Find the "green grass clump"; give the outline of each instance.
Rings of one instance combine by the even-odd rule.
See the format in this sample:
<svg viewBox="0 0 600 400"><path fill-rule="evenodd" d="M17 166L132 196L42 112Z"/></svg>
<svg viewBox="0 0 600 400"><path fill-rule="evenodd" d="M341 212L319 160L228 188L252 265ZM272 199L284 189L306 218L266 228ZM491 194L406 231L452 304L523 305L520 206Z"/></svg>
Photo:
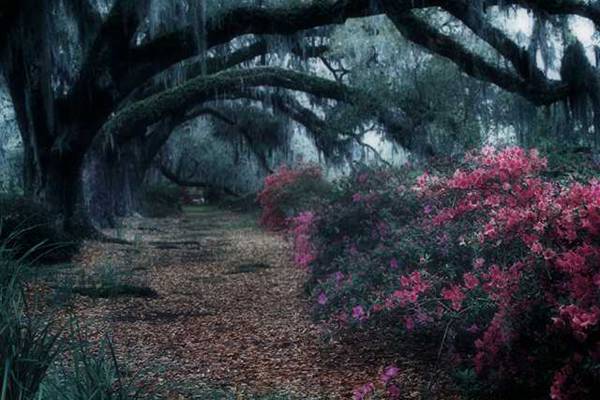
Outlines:
<svg viewBox="0 0 600 400"><path fill-rule="evenodd" d="M70 336L66 337L63 327L52 310L37 309L28 301L32 296L24 290L33 270L25 260L31 257L31 253L26 253L20 258L15 258L13 250L7 247L5 242L0 242L0 400L121 400L137 398L142 392L127 380L117 360L112 343L107 336L100 344L93 345L83 339L78 326L73 322ZM127 287L127 292L133 290Z"/></svg>
<svg viewBox="0 0 600 400"><path fill-rule="evenodd" d="M67 234L57 227L56 217L32 201L22 196L6 195L0 195L0 241L13 258L21 258L27 256L25 261L46 264L62 263L70 260L77 253L79 246L79 240Z"/></svg>
<svg viewBox="0 0 600 400"><path fill-rule="evenodd" d="M123 400L140 398L144 393L142 388L136 386L117 360L113 344L109 337L105 336L99 344L93 345L85 340L78 334L79 330L76 326L70 339L72 345L66 357L49 373L40 390L39 398L51 400Z"/></svg>
<svg viewBox="0 0 600 400"><path fill-rule="evenodd" d="M27 297L24 291L23 281L24 271L26 267L24 259L31 254L25 253L22 258L14 259L14 252L7 248L3 241L0 245L0 400L24 400L33 399L38 391L41 382L59 351L61 347L58 342L60 330L52 319L47 319L42 317L32 318L28 313Z"/></svg>

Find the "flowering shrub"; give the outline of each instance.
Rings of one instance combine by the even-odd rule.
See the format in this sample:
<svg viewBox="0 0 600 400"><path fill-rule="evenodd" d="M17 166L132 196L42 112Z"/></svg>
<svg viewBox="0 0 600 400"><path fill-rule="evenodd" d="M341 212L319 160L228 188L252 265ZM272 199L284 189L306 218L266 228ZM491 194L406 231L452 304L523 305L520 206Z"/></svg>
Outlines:
<svg viewBox="0 0 600 400"><path fill-rule="evenodd" d="M296 264L301 267L306 268L315 260L316 256L314 247L311 240L311 236L313 235L315 216L313 212L309 211L306 211L301 213L297 216L291 219L292 233Z"/></svg>
<svg viewBox="0 0 600 400"><path fill-rule="evenodd" d="M314 165L305 164L293 169L282 165L276 172L265 179L264 188L258 195L258 201L262 209L262 213L260 221L262 225L271 230L280 230L287 227L290 219L300 212L314 207L317 202L330 190L329 186L323 178L321 169Z"/></svg>
<svg viewBox="0 0 600 400"><path fill-rule="evenodd" d="M377 396L390 399L391 400L396 400L401 398L402 390L401 384L395 382L395 379L401 370L397 367L392 365L385 368L381 374L377 383L370 382L356 388L353 392L353 400L361 400Z"/></svg>
<svg viewBox="0 0 600 400"><path fill-rule="evenodd" d="M445 331L443 344L455 364L458 378L474 388L469 379L476 377L480 387L511 399L515 396L549 397L554 400L593 398L600 396L600 201L600 181L592 180L586 183L559 183L544 176L547 162L534 151L512 148L499 151L487 148L476 154L468 155L453 175L422 174L416 178L411 172L373 171L358 173L342 183L334 199L314 213L302 214L294 230L298 262L311 272L310 287L315 300L315 316L332 325L358 327L370 324L398 325L405 333ZM356 391L355 398L368 398L374 391L374 386L368 384Z"/></svg>

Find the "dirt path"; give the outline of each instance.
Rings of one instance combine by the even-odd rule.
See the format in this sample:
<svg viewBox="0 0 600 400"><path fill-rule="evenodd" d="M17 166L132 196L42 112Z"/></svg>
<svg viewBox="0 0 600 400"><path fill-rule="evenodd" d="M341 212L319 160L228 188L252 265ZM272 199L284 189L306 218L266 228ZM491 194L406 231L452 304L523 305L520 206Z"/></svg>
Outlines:
<svg viewBox="0 0 600 400"><path fill-rule="evenodd" d="M289 249L283 239L256 228L251 217L209 208L190 209L182 218L157 220L135 219L126 221L124 228L109 233L135 241L135 246L88 243L81 254L79 263L87 275L98 274L108 279L149 287L157 293L156 297L114 297L100 300L77 295L75 311L93 333L111 332L123 360L130 369L139 372L163 398L222 398L207 396L202 388L208 385L253 393L296 393L301 398L349 398L351 390L359 384L375 378L378 368L388 362L381 351L368 351L375 344L355 339L351 344L325 339L319 328L311 322L302 286L304 275L290 263ZM407 361L399 364L410 386L415 387L422 383L410 354L406 354ZM406 398L420 398L418 389L406 392Z"/></svg>

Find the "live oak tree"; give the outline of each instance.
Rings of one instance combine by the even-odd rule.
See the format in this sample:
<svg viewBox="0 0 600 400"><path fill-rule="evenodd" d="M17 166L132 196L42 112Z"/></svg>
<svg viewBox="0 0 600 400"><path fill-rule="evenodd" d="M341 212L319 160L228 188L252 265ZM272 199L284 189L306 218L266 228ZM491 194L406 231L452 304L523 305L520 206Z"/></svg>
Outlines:
<svg viewBox="0 0 600 400"><path fill-rule="evenodd" d="M216 99L250 98L264 95L263 87L297 91L351 105L382 126L393 139L406 146L411 146L411 136L418 134L418 125L408 111L383 101L372 92L343 80L344 70L332 68L333 80L298 70L250 62L273 51L261 38L265 35L284 35L301 38L312 35L328 35L317 30L351 19L385 14L403 37L430 52L450 60L466 75L495 85L508 92L515 93L538 107L567 102L572 117L597 133L600 126L600 94L597 71L587 59L581 44L572 38L566 42L560 79L552 79L538 66L536 45L522 46L491 21L489 12L493 7L526 9L546 21L570 15L585 17L600 26L600 4L595 1L565 0L340 0L286 1L105 0L10 0L0 3L0 61L11 95L24 145L24 176L26 193L54 213L66 229L76 229L83 233L93 233L83 192L84 165L92 158L101 172L115 167L118 175L123 157L103 159L102 149L110 148L127 155L126 146L133 146L143 168L158 152L175 127L188 119L210 112L204 105ZM331 126L310 109L294 102L294 96L280 96L273 107L306 125L316 137L331 135ZM449 15L474 37L492 50L493 59L443 29L427 17L432 9ZM322 45L302 45L299 50L290 45L289 51L304 59L318 57L326 50ZM113 200L100 207L112 208ZM243 39L254 34L247 44Z"/></svg>

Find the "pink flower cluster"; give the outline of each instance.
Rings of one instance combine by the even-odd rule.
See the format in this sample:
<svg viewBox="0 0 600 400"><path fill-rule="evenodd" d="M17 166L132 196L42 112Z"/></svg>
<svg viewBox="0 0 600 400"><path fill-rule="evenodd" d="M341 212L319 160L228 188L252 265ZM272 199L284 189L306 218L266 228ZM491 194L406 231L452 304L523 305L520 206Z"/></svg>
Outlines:
<svg viewBox="0 0 600 400"><path fill-rule="evenodd" d="M502 262L491 263L486 267L483 259L475 260L475 270L464 275L463 286L453 285L441 290L442 299L449 301L453 310L458 311L469 292L480 287L494 303L497 311L480 338L475 341L476 352L474 362L477 371L482 372L487 368L495 368L504 361L502 349L512 347L519 336L519 332L513 331L513 321L533 311L533 306L542 301L553 311L552 323L546 328L568 331L579 342L588 345L588 356L594 358L598 355L592 349L599 344L589 340L591 331L598 332L600 316L598 302L600 295L600 181L592 181L585 185L578 183L563 185L545 180L538 174L546 168L546 161L534 151L527 152L519 148L511 148L501 151L486 149L479 155L471 155L469 159L475 166L469 170L457 170L451 178L437 181L420 190L427 193L427 200L437 203L437 211L431 219L433 225L443 228L462 221L470 221L471 226L481 228L472 233L464 232L462 241L471 236L483 248L502 255ZM552 388L552 398L565 398L561 393L568 385L565 370L573 370L573 365L559 370ZM518 293L532 278L541 290L535 301Z"/></svg>
<svg viewBox="0 0 600 400"><path fill-rule="evenodd" d="M353 392L353 400L365 400L373 397L377 394L382 393L387 399L394 400L399 399L401 394L400 388L394 381L400 371L398 367L393 365L386 367L380 376L380 384L377 385L372 382L367 383L357 388Z"/></svg>
<svg viewBox="0 0 600 400"><path fill-rule="evenodd" d="M397 303L401 306L405 306L409 304L413 304L417 302L421 294L426 292L431 286L423 277L420 271L415 271L410 274L401 276L400 281L400 289L394 291L392 296Z"/></svg>
<svg viewBox="0 0 600 400"><path fill-rule="evenodd" d="M319 167L312 165L301 165L295 168L290 168L284 165L279 168L276 172L266 177L264 183L264 187L258 196L258 201L262 209L260 221L262 225L271 230L277 231L287 228L288 218L285 208L294 202L294 187L304 180L313 180L317 181L322 179L322 173Z"/></svg>
<svg viewBox="0 0 600 400"><path fill-rule="evenodd" d="M304 269L308 269L311 262L313 262L316 257L314 245L312 243L312 231L314 227L315 216L313 212L306 211L291 219L291 234L293 239L294 251L294 259L296 264Z"/></svg>
<svg viewBox="0 0 600 400"><path fill-rule="evenodd" d="M364 400L370 397L375 391L375 385L372 383L368 383L356 388L353 392L353 400Z"/></svg>
<svg viewBox="0 0 600 400"><path fill-rule="evenodd" d="M451 302L452 309L459 312L462 306L462 303L466 297L460 286L461 285L453 285L448 288L442 289L441 293L443 299Z"/></svg>
<svg viewBox="0 0 600 400"><path fill-rule="evenodd" d="M600 307L596 306L592 306L588 311L574 304L560 306L559 311L559 316L552 319L556 327L563 328L569 327L574 336L578 341L583 342L587 339L588 331L597 326L600 319Z"/></svg>

